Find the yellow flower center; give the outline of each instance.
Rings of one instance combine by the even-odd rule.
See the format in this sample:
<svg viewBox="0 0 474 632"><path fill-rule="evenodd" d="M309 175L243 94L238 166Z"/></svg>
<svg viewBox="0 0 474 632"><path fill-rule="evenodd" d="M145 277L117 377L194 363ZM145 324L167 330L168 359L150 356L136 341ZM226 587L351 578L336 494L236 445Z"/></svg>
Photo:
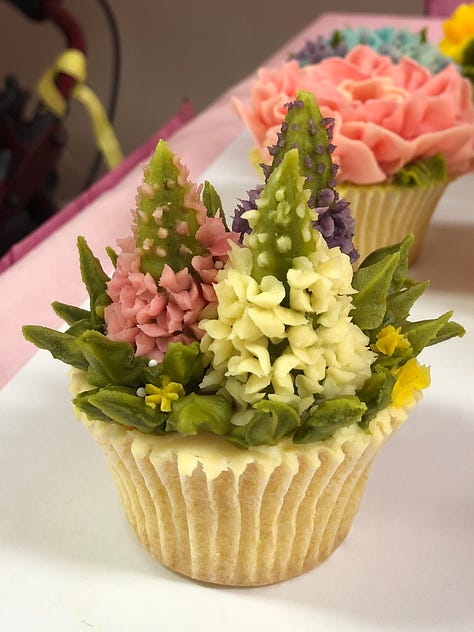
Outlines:
<svg viewBox="0 0 474 632"><path fill-rule="evenodd" d="M172 403L174 401L184 394L184 388L180 383L172 382L168 376L161 376L161 387L150 384L146 384L145 389L145 403L155 409L159 405L161 412L170 412Z"/></svg>

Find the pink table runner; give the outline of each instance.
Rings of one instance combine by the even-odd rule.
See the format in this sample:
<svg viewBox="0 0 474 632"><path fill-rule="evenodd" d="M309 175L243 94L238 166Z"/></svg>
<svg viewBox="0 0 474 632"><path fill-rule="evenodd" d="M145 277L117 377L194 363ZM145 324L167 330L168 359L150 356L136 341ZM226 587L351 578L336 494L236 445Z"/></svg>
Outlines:
<svg viewBox="0 0 474 632"><path fill-rule="evenodd" d="M53 219L43 230L56 229L45 238L35 243L34 247L0 275L0 295L4 306L0 334L0 388L18 371L35 352L35 348L24 340L21 331L22 324L41 324L52 327L59 327L61 322L51 310L50 304L55 300L77 305L85 302L86 296L80 277L75 246L77 235L84 235L95 254L101 258L104 266L109 266L104 255L106 245L114 245L116 238L129 234L129 210L133 206L136 188L141 178L140 166L136 162L146 160L156 140L155 136L142 148L132 155L117 169L84 194L62 212L57 220ZM166 138L172 134L170 142L173 149L190 168L192 178L197 181L203 172L242 131L243 126L229 105L232 95L247 100L252 79L251 75L230 89L195 119L178 129L180 121L172 120L168 128L160 131ZM441 36L440 20L432 18L411 18L399 16L372 16L361 14L326 14L317 19L263 64L274 65L282 62L290 51L298 49L306 40L348 25L355 26L409 28L415 31L427 26L430 41L437 42Z"/></svg>

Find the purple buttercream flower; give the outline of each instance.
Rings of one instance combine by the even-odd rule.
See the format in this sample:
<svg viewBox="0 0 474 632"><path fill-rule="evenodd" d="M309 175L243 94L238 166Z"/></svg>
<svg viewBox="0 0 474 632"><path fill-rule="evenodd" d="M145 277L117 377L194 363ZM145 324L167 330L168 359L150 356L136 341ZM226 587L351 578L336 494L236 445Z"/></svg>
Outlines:
<svg viewBox="0 0 474 632"><path fill-rule="evenodd" d="M263 188L263 185L257 185L254 189L247 191L248 199L244 200L240 199L234 213L232 224L232 230L235 232L240 233L239 241L242 242L245 233L251 233L250 227L247 220L241 217L245 212L257 208L256 200L257 200Z"/></svg>
<svg viewBox="0 0 474 632"><path fill-rule="evenodd" d="M312 224L322 235L329 247L340 247L341 251L350 257L351 264L360 256L354 247L353 241L355 221L350 212L350 203L344 198L339 198L336 192L331 188L321 189L318 195L317 205L315 209L318 214L318 219ZM258 208L256 202L264 186L259 184L255 189L248 190L248 200L239 200L240 204L235 208L232 226L232 230L240 234L239 242L242 242L244 235L251 232L247 219L242 218L242 214L249 210ZM316 202L310 198L309 202L311 206Z"/></svg>
<svg viewBox="0 0 474 632"><path fill-rule="evenodd" d="M330 176L326 181L326 187L312 193L308 201L309 206L317 212L319 218L312 224L322 235L329 247L339 247L341 251L350 257L351 262L355 261L359 256L353 245L354 228L355 222L351 215L349 202L339 197L335 187L336 183L335 178L338 166L332 162L330 170ZM257 200L262 190L264 185L260 185L247 192L248 200L239 200L240 204L235 208L232 226L232 230L240 234L240 242L242 243L244 235L251 232L248 222L242 215L247 211L257 208ZM323 155L326 151L333 152L335 148L334 144L313 145L313 159L308 153L304 153L302 171L310 188L309 184L317 174L321 175L327 170L325 162L319 162L318 157ZM272 165L261 164L266 182L272 169L276 168L282 159L279 154L281 149L298 148L298 143L287 138L289 127L285 120L277 137L277 142L275 146L269 148L269 152L273 157ZM334 125L334 118L327 117L321 119L320 125L326 130L328 141L332 140L332 133ZM316 135L317 129L314 119L308 118L308 127L310 135ZM297 100L293 103L287 104L288 110L304 108L304 101ZM294 122L290 126L292 131L298 131L298 126Z"/></svg>
<svg viewBox="0 0 474 632"><path fill-rule="evenodd" d="M341 251L350 257L351 264L360 256L353 244L355 221L350 212L350 203L344 198L337 198L332 206L322 205L315 209L318 213L318 218L313 224L316 229L320 231L326 242L330 248L339 246ZM318 197L318 202L329 200L330 196L328 192L335 194L331 189L323 189Z"/></svg>
<svg viewBox="0 0 474 632"><path fill-rule="evenodd" d="M290 54L289 58L297 60L300 66L317 63L328 57L344 57L348 51L348 47L346 43L341 41L340 38L333 38L333 41L328 40L322 36L318 36L315 40L308 40L300 51Z"/></svg>

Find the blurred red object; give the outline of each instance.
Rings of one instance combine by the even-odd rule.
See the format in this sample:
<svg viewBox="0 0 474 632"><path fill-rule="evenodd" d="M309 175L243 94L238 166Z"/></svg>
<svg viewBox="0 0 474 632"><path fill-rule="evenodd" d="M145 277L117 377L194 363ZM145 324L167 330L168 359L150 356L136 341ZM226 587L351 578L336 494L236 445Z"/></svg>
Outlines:
<svg viewBox="0 0 474 632"><path fill-rule="evenodd" d="M29 233L58 211L52 195L57 181L57 166L67 140L67 136L63 121L54 114L40 100L32 117L26 119L25 110L30 95L28 91L22 89L14 75L8 75L5 80L4 90L0 89L0 255L7 251L10 246ZM67 47L86 53L85 41L79 24L60 4L58 0L10 1L33 20L51 20L59 27L65 37ZM60 72L56 79L57 88L67 102L77 80Z"/></svg>

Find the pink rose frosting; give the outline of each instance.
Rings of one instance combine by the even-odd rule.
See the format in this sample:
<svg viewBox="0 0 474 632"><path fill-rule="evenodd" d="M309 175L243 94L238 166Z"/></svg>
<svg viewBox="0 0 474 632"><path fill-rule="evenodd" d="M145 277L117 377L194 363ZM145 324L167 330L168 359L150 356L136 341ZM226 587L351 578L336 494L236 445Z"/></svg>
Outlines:
<svg viewBox="0 0 474 632"><path fill-rule="evenodd" d="M180 215L175 208L158 206L151 214L152 221L144 211L136 209L134 213L134 235L118 240L119 252L114 273L107 284L107 292L112 302L105 308L104 315L108 338L114 341L128 342L134 346L136 355L144 355L160 363L171 341L188 344L201 339L204 333L198 326L202 319L214 316L217 299L213 286L218 272L226 263L231 242L238 242L238 235L226 229L219 209L213 217L209 217L201 200L202 184L198 187L188 180L189 170L174 156L173 161L178 173L177 184L184 189L184 215ZM143 260L150 256L163 260L164 265L156 275L142 271ZM164 227L162 221L166 214L171 214L174 234L184 243L177 248L176 240L171 244L170 229ZM149 182L141 185L137 199L139 205L141 195L151 197L155 191ZM153 231L139 243L137 235L141 221ZM197 227L190 235L190 224L184 217L192 220ZM161 238L160 245L154 249L154 234ZM173 254L166 259L168 247ZM194 247L199 254L194 254Z"/></svg>
<svg viewBox="0 0 474 632"><path fill-rule="evenodd" d="M349 181L358 184L381 183L408 163L440 153L445 157L450 178L472 171L474 164L474 111L470 81L462 77L452 63L434 75L416 62L405 57L398 63L366 46L358 45L344 58L328 58L317 64L300 67L296 61L290 61L275 69L261 68L252 87L250 106L234 99L237 111L253 135L266 162L272 161L267 148L277 143L277 135L286 113L285 104L294 100L298 90L309 90L315 94L323 117L334 117L334 160L340 167L337 176L338 182Z"/></svg>
<svg viewBox="0 0 474 632"><path fill-rule="evenodd" d="M105 319L107 330L107 336L112 340L132 343L136 350L136 355L145 355L157 361L161 361L171 341L189 344L195 340L200 340L204 333L197 325L202 318L212 316L217 299L213 286L218 270L224 266L229 248L229 240L236 241L238 237L233 233L226 232L227 248L223 249L221 230L215 232L218 244L219 255L195 256L192 260L192 272L185 268L176 272L168 265L164 266L160 279L156 282L152 275L140 271L140 249L136 248L134 237L118 240L121 251L117 259L116 270L107 285L107 290L112 302L105 309Z"/></svg>

